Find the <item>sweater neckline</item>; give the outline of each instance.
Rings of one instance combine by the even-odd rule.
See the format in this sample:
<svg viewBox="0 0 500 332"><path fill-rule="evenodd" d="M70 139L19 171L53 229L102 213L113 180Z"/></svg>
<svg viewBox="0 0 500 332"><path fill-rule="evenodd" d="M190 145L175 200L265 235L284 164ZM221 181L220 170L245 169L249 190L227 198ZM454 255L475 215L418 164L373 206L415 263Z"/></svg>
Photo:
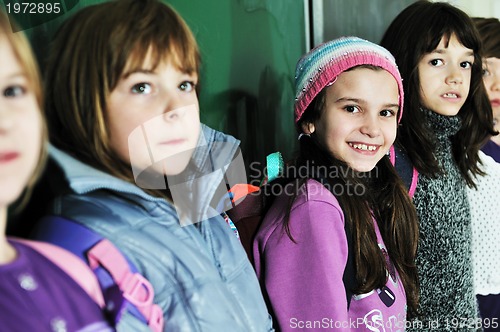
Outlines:
<svg viewBox="0 0 500 332"><path fill-rule="evenodd" d="M427 109L420 109L423 113L427 123L438 141L445 139L449 139L453 135L457 134L461 127L461 118L457 115L453 116L449 116L443 115Z"/></svg>

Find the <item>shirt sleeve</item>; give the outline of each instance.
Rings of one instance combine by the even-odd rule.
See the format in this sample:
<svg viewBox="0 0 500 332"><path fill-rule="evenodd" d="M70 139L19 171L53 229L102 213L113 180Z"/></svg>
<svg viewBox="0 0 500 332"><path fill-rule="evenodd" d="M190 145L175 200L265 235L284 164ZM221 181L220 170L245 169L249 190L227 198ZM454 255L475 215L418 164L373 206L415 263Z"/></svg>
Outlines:
<svg viewBox="0 0 500 332"><path fill-rule="evenodd" d="M347 260L348 246L344 226L344 218L339 206L320 200L308 200L293 208L290 214L290 229L295 242L288 237L280 223L277 227L258 243L260 254L260 277L276 320L275 325L279 326L282 331L294 331L309 326L328 330L337 324L348 321L346 293L342 279Z"/></svg>

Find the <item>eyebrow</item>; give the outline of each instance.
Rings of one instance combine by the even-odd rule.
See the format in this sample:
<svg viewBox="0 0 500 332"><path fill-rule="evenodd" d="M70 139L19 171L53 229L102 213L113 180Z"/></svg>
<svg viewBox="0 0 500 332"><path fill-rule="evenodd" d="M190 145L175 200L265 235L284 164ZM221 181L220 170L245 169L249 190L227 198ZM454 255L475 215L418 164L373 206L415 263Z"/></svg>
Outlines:
<svg viewBox="0 0 500 332"><path fill-rule="evenodd" d="M436 53L439 54L445 54L447 49L446 48L442 48L440 49L436 49L429 53L430 54ZM474 57L474 52L472 51L466 51L468 52L464 53L465 56L469 56Z"/></svg>
<svg viewBox="0 0 500 332"><path fill-rule="evenodd" d="M335 103L346 102L364 103L366 103L366 101L358 98L345 97L341 97L335 101Z"/></svg>
<svg viewBox="0 0 500 332"><path fill-rule="evenodd" d="M21 78L27 78L27 75L23 72L15 72L11 74L6 77L8 79Z"/></svg>
<svg viewBox="0 0 500 332"><path fill-rule="evenodd" d="M145 74L153 74L157 73L153 70L149 69L138 68L140 69L136 69L129 71L125 72L120 76L124 79L125 79L132 75L132 74L136 74L140 73Z"/></svg>
<svg viewBox="0 0 500 332"><path fill-rule="evenodd" d="M352 102L360 104L365 104L367 103L365 100L357 98L343 97L341 97L335 101L335 103L350 102ZM391 107L399 108L399 104L397 103L388 103L383 105L383 107L384 107L393 108Z"/></svg>

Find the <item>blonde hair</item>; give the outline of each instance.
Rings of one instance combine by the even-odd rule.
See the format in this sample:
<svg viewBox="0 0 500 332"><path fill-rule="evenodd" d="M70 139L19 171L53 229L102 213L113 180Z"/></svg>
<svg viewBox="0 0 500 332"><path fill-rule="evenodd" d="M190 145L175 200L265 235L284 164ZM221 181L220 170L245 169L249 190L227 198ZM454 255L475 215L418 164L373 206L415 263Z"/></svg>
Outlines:
<svg viewBox="0 0 500 332"><path fill-rule="evenodd" d="M121 0L108 2L83 8L64 23L55 36L48 61L46 75L46 109L49 121L50 137L52 143L81 161L129 182L134 181L130 165L122 161L112 149L106 124L106 99L117 85L125 70L134 70L142 65L149 51L155 68L161 61L169 59L180 71L190 74L199 73L200 61L199 50L192 32L184 21L171 7L156 0Z"/></svg>
<svg viewBox="0 0 500 332"><path fill-rule="evenodd" d="M20 210L26 204L30 197L36 182L44 170L47 157L47 126L42 112L43 102L42 88L38 65L30 44L28 40L23 32L18 32L14 33L12 27L17 25L13 22L9 22L10 18L0 9L0 35L5 37L11 47L14 54L20 65L23 69L28 81L29 87L34 93L39 111L42 126L41 131L41 146L38 161L34 171L27 184L19 205L17 206L16 211Z"/></svg>

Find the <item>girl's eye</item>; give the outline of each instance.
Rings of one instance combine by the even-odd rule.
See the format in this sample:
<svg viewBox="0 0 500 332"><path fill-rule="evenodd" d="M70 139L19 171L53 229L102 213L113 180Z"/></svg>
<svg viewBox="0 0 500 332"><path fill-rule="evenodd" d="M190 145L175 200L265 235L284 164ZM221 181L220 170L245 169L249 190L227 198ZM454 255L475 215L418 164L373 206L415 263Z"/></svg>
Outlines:
<svg viewBox="0 0 500 332"><path fill-rule="evenodd" d="M360 110L357 106L349 105L347 106L344 107L344 108L347 112L352 113L356 113L360 112Z"/></svg>
<svg viewBox="0 0 500 332"><path fill-rule="evenodd" d="M444 64L444 62L440 59L434 59L429 62L432 66L440 66Z"/></svg>
<svg viewBox="0 0 500 332"><path fill-rule="evenodd" d="M24 87L20 86L16 85L18 86L10 86L6 88L3 92L4 97L10 97L8 98L18 97L25 94L26 90Z"/></svg>
<svg viewBox="0 0 500 332"><path fill-rule="evenodd" d="M485 77L490 75L490 71L489 73L488 69L484 68L482 71L482 76L486 76Z"/></svg>
<svg viewBox="0 0 500 332"><path fill-rule="evenodd" d="M186 92L190 92L194 90L195 88L195 83L191 81L184 81L179 85L179 89Z"/></svg>
<svg viewBox="0 0 500 332"><path fill-rule="evenodd" d="M471 68L472 67L472 63L468 61L463 61L465 62L461 62L460 65L462 68L467 69Z"/></svg>
<svg viewBox="0 0 500 332"><path fill-rule="evenodd" d="M380 115L383 117L391 117L395 115L395 111L394 111L390 109L388 109L380 111Z"/></svg>
<svg viewBox="0 0 500 332"><path fill-rule="evenodd" d="M151 85L147 83L137 83L139 84L135 84L132 88L131 91L136 94L147 94L151 93L152 89Z"/></svg>

